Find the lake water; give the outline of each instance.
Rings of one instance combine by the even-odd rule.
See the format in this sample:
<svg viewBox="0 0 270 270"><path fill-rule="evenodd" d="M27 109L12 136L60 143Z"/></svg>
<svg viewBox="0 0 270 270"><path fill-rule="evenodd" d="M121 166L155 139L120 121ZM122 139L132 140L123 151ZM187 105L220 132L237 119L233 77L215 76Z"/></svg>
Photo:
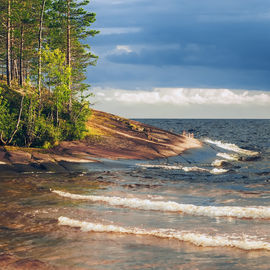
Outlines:
<svg viewBox="0 0 270 270"><path fill-rule="evenodd" d="M203 148L188 151L181 156L150 161L113 161L105 160L85 166L81 171L68 174L38 173L14 175L0 175L0 252L11 253L21 257L35 258L63 268L80 269L269 269L270 261L270 120L175 120L141 119L140 121L168 130L180 133L184 130L191 133L204 142Z"/></svg>

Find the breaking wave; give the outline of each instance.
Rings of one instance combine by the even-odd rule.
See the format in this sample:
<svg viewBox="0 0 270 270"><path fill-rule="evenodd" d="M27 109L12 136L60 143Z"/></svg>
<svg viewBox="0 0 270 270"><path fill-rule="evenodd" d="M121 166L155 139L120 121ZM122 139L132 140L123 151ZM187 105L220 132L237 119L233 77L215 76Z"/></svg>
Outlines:
<svg viewBox="0 0 270 270"><path fill-rule="evenodd" d="M189 167L178 165L172 165L154 164L138 164L142 167L149 168L159 168L169 170L182 170L186 172L207 172L213 174L220 174L225 173L229 170L219 169L212 169L210 170L205 168L201 168L196 166Z"/></svg>
<svg viewBox="0 0 270 270"><path fill-rule="evenodd" d="M214 236L192 232L163 229L155 229L149 230L133 227L135 228L124 227L113 225L106 225L76 220L61 216L58 219L59 225L61 225L80 228L83 232L115 233L138 235L151 236L168 239L175 239L177 240L191 243L197 246L208 247L233 247L245 250L260 250L262 249L270 251L270 243L258 240L254 240L254 238L246 235L237 237L232 237L225 235L218 235Z"/></svg>
<svg viewBox="0 0 270 270"><path fill-rule="evenodd" d="M259 152L252 151L240 148L240 147L234 144L229 143L225 143L221 141L208 139L203 140L208 143L213 144L221 148L232 151L238 153L250 156L255 156L259 155Z"/></svg>
<svg viewBox="0 0 270 270"><path fill-rule="evenodd" d="M210 173L215 174L222 174L228 172L228 170L221 168L215 168L211 170L210 169Z"/></svg>
<svg viewBox="0 0 270 270"><path fill-rule="evenodd" d="M133 209L145 210L149 210L169 212L181 212L187 214L198 216L219 217L251 218L252 219L270 219L270 207L248 207L226 206L198 206L190 204L180 204L176 202L170 201L154 201L146 199L135 198L131 198L111 197L103 196L85 195L73 194L66 192L56 190L52 190L52 192L60 196L72 199L81 200L86 200L94 202L104 202L110 204L108 205L125 207Z"/></svg>
<svg viewBox="0 0 270 270"><path fill-rule="evenodd" d="M195 166L191 167L182 167L182 170L186 172L196 171L199 172L208 172L210 171L204 168L202 168Z"/></svg>
<svg viewBox="0 0 270 270"><path fill-rule="evenodd" d="M236 154L222 153L217 153L217 156L231 161L238 161L240 160L240 156Z"/></svg>
<svg viewBox="0 0 270 270"><path fill-rule="evenodd" d="M183 166L179 165L173 165L157 164L136 164L140 166L140 167L149 168L159 168L169 170L182 170Z"/></svg>
<svg viewBox="0 0 270 270"><path fill-rule="evenodd" d="M218 160L215 160L210 164L214 167L222 167L225 162L226 164L226 160L222 160L216 159Z"/></svg>

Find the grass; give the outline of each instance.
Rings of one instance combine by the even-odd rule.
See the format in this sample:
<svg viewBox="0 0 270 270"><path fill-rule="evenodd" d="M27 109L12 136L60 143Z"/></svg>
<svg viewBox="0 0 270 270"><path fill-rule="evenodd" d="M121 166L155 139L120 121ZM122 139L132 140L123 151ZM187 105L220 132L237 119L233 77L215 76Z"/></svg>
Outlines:
<svg viewBox="0 0 270 270"><path fill-rule="evenodd" d="M50 151L46 149L40 148L23 147L13 146L4 146L4 148L8 151L23 151L29 153L38 152L46 154L46 153L50 153Z"/></svg>

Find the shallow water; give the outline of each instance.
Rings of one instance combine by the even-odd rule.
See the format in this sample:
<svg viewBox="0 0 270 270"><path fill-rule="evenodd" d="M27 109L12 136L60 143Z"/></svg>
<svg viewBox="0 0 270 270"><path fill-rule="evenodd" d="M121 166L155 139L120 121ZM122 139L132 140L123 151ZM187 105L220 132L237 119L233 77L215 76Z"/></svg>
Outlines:
<svg viewBox="0 0 270 270"><path fill-rule="evenodd" d="M270 120L158 120L140 120L149 124L180 133L184 130L192 132L204 142L204 148L190 151L181 156L151 161L112 161L104 160L100 163L88 164L82 171L69 174L42 174L0 175L0 251L14 254L20 257L36 258L61 267L70 267L74 269L263 269L269 269L270 257Z"/></svg>

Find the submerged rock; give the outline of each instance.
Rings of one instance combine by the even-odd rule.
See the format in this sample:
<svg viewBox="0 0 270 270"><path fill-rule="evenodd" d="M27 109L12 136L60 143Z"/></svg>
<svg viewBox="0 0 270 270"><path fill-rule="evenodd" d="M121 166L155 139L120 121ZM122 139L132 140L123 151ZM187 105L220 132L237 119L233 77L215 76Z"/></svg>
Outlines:
<svg viewBox="0 0 270 270"><path fill-rule="evenodd" d="M21 259L13 255L9 254L1 254L0 257L0 267L1 269L12 270L28 270L32 269L39 270L61 270L58 268L56 268L46 263L36 259L28 259L30 258Z"/></svg>

